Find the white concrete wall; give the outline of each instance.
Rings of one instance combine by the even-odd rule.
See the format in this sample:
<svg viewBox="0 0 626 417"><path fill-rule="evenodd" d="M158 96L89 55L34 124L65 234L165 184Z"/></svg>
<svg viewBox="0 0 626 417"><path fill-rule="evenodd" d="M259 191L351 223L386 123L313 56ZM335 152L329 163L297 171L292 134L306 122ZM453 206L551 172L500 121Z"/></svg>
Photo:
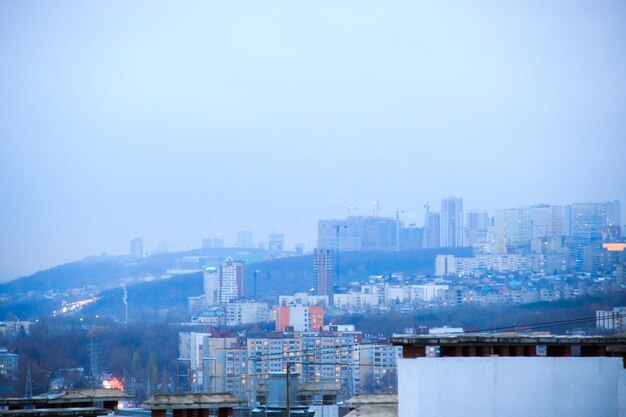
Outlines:
<svg viewBox="0 0 626 417"><path fill-rule="evenodd" d="M400 359L399 364L399 417L436 417L440 416L497 417L605 417L626 416L624 398L620 398L620 391L624 390L626 375L621 358L593 357L446 357L432 358Z"/></svg>

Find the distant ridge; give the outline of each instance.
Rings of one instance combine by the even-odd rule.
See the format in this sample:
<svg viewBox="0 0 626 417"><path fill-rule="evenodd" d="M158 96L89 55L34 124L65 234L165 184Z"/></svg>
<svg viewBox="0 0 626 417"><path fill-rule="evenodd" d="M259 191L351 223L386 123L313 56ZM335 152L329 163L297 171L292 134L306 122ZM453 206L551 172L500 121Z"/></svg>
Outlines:
<svg viewBox="0 0 626 417"><path fill-rule="evenodd" d="M242 253L258 254L262 256L265 252L255 249L221 248L213 249L199 249L182 252L172 252L152 255L139 259L133 259L128 256L112 256L108 255L94 256L73 262L61 265L4 283L0 285L0 294L19 294L31 292L62 291L73 288L93 287L97 288L110 287L111 283L127 277L146 275L160 276L173 267L177 259L189 256L213 256L218 257L235 256Z"/></svg>

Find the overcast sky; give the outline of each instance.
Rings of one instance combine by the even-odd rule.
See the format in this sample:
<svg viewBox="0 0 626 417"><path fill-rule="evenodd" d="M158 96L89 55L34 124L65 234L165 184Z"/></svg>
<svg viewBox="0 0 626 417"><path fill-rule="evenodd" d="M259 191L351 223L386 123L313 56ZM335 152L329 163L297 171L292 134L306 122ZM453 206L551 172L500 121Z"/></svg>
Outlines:
<svg viewBox="0 0 626 417"><path fill-rule="evenodd" d="M626 207L626 1L415 2L323 1L294 2L184 1L4 1L0 3L0 281L101 252L125 254L132 236L142 236L149 251L162 241L183 248L200 246L201 238L223 233L227 243L233 243L237 230L252 229L256 241L265 240L272 229L284 232L288 248L299 242L314 246L318 217L344 217L349 204L360 208L355 214L371 214L371 200L378 198L389 216L396 207L405 210L405 220L421 224L426 201L437 210L442 196L463 196L465 208L497 209L537 203L620 200Z"/></svg>

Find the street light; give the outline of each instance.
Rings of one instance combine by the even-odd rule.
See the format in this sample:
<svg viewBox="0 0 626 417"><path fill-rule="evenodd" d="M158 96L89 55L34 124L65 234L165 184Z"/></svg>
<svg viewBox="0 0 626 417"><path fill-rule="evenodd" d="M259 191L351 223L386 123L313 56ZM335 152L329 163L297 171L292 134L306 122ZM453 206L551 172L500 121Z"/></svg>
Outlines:
<svg viewBox="0 0 626 417"><path fill-rule="evenodd" d="M252 376L251 380L248 385L248 393L250 406L256 405L256 370L255 368L256 362L259 358L258 352L255 352L254 354L248 357L247 362L248 369L248 373L249 377L251 368L250 365L250 361L252 361L254 367ZM250 383L251 381L254 386L254 390L252 393L252 387ZM251 395L254 394L254 396Z"/></svg>

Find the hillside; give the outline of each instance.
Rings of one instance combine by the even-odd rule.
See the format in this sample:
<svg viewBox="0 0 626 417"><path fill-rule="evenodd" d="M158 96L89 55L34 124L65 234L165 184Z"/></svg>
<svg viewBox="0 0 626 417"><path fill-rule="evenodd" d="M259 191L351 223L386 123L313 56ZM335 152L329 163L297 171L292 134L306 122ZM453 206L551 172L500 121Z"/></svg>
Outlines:
<svg viewBox="0 0 626 417"><path fill-rule="evenodd" d="M164 280L160 280L128 287L128 298L129 320L136 320L140 317L144 320L185 320L187 316L187 297L202 295L202 274L189 274ZM246 295L261 300L273 299L282 294L290 294L301 291L307 291L313 287L313 255L300 256L271 260L255 263L246 268ZM371 275L381 275L399 271L409 274L432 274L434 270L434 259L439 250L423 250L403 252L360 252L342 253L339 263L339 276L338 285L345 285L353 281L365 279ZM85 314L111 315L121 319L124 309L122 298L123 291L120 287L100 293L102 299L85 311ZM465 256L469 249L456 249L446 252ZM253 276L256 271L256 290Z"/></svg>
<svg viewBox="0 0 626 417"><path fill-rule="evenodd" d="M187 297L203 293L203 277L201 273L192 273L166 279L129 286L127 290L128 321L147 321L180 320L187 317ZM125 322L126 309L123 298L124 292L122 288L118 287L101 292L98 296L99 300L83 310L82 314L88 316L109 316Z"/></svg>
<svg viewBox="0 0 626 417"><path fill-rule="evenodd" d="M394 272L403 272L407 274L433 274L436 254L451 254L459 256L471 256L471 248L450 248L448 249L428 249L413 251L389 252L341 252L339 260L339 275L337 285L346 285L351 282L365 279L372 275L388 275ZM264 299L270 297L275 297L281 294L289 294L299 291L306 291L314 287L313 262L313 255L306 255L260 262L246 269L246 294L251 297L255 294L253 278L253 272L257 270L256 298Z"/></svg>
<svg viewBox="0 0 626 417"><path fill-rule="evenodd" d="M48 291L61 292L73 288L83 288L87 287L95 289L106 288L117 285L118 281L131 277L146 276L160 276L170 269L175 269L182 258L189 257L196 257L201 256L212 257L218 260L228 256L237 258L239 254L264 256L266 252L253 249L243 251L235 248L218 248L214 249L200 249L184 252L156 254L140 259L132 259L127 256L110 256L106 255L89 257L78 261L61 265L24 277L19 278L0 285L0 294L11 295L25 294L29 292L44 293Z"/></svg>
<svg viewBox="0 0 626 417"><path fill-rule="evenodd" d="M218 258L235 255L237 251L224 249L156 255L135 261L122 257L98 257L56 267L0 286L0 294L4 294L8 300L0 304L0 317L10 317L35 318L47 315L60 306L61 300L43 302L41 295L48 291L62 292L72 288L93 288L101 299L87 309L82 314L112 315L120 319L124 319L121 282L128 277L135 276L156 277L153 281L127 285L129 318L156 319L182 319L187 312L187 297L202 295L202 274L190 274L164 279L158 279L162 274L178 265L181 259L191 256L214 256ZM386 275L395 272L403 272L407 274L432 274L434 270L434 260L437 253L447 253L467 257L471 252L470 248L434 249L399 252L342 252L339 261L339 277L337 285L342 286L351 282L365 279L371 275ZM313 266L313 255L304 255L250 263L246 265L245 295L262 300L275 299L278 295L306 291L314 287ZM30 291L35 292L25 296Z"/></svg>

